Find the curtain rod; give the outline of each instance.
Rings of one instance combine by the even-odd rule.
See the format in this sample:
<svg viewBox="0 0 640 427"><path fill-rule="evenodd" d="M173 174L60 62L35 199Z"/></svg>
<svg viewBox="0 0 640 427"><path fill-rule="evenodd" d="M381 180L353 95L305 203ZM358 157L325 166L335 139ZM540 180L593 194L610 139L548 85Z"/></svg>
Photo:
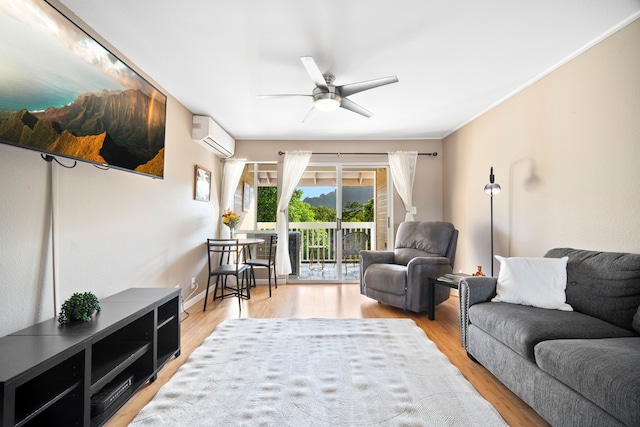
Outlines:
<svg viewBox="0 0 640 427"><path fill-rule="evenodd" d="M344 155L388 155L388 152L350 152L346 153L336 152L312 152L312 155L335 155L339 156ZM431 156L435 157L439 154L437 152L421 153L419 151L418 155ZM279 151L278 154L281 155L286 154L283 151Z"/></svg>

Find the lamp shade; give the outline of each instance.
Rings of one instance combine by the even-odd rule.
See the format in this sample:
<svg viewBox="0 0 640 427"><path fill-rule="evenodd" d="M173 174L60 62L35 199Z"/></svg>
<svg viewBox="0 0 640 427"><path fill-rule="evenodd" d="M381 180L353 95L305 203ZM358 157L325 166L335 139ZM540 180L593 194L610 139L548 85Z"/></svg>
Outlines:
<svg viewBox="0 0 640 427"><path fill-rule="evenodd" d="M485 193L490 196L496 195L500 193L501 191L501 186L498 184L494 183L490 183L486 185L485 184L484 191Z"/></svg>

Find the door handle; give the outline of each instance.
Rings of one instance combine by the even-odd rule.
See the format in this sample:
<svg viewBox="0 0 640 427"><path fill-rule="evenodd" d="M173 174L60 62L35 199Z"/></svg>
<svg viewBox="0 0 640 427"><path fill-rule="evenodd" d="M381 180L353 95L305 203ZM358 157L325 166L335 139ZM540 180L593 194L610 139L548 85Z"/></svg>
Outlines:
<svg viewBox="0 0 640 427"><path fill-rule="evenodd" d="M337 218L336 220L337 224L337 230L341 230L342 228L342 220L341 218Z"/></svg>

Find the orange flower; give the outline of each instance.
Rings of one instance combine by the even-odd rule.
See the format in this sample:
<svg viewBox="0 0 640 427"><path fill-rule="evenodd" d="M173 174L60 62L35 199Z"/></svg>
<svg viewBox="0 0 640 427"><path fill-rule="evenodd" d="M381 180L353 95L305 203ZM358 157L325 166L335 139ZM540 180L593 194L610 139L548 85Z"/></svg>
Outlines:
<svg viewBox="0 0 640 427"><path fill-rule="evenodd" d="M222 222L231 229L235 229L240 220L240 216L236 214L233 210L227 210L223 212L222 217Z"/></svg>

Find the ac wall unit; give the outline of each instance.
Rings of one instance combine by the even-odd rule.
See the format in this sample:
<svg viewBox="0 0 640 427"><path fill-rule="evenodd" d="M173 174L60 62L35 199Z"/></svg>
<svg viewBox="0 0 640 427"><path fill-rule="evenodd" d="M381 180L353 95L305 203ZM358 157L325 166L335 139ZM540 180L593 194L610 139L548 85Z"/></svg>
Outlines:
<svg viewBox="0 0 640 427"><path fill-rule="evenodd" d="M233 156L235 149L235 140L211 118L206 116L200 116L194 115L192 123L192 139L209 150L218 155L225 158Z"/></svg>

